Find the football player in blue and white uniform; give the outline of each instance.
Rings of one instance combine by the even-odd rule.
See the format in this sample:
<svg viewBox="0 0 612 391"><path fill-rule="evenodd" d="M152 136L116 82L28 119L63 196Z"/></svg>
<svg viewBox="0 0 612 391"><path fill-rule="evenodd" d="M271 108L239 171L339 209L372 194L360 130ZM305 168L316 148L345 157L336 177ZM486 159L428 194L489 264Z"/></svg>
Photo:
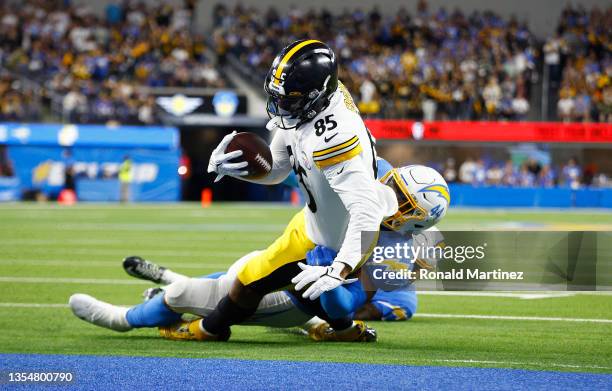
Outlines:
<svg viewBox="0 0 612 391"><path fill-rule="evenodd" d="M190 278L136 257L127 258L124 265L128 273L137 277L168 285L163 292L144 303L128 309L102 302L88 295L77 294L70 297L70 305L75 315L93 324L119 331L124 331L140 327L159 327L164 337L185 312L204 317L215 308L220 299L226 295L238 270L252 257L260 252L253 252L238 260L226 273L199 279ZM411 236L399 235L400 240L413 240L436 245L442 240L438 231L431 227L443 217L449 204L448 190L442 177L434 170L421 166L411 166L395 169L381 159L378 164L380 180L395 191L401 212L386 218L382 225L382 230ZM342 285L321 295L320 303L324 310L333 317L351 316L355 319L390 320L407 320L415 313L417 301L413 285L405 281L402 286L383 286L379 289L364 289L364 285L371 285L363 274L361 280ZM296 298L297 292L280 291L265 295L257 310L246 323L278 327L299 326L312 317L313 313ZM335 251L322 246L317 246L307 254L307 264L311 267L327 267L336 256ZM320 322L312 324L310 336L314 339L333 339L334 334L325 332L329 326ZM412 270L416 267L432 267L433 260L402 259L397 261ZM378 245L393 245L381 241L390 240L388 235L382 235Z"/></svg>

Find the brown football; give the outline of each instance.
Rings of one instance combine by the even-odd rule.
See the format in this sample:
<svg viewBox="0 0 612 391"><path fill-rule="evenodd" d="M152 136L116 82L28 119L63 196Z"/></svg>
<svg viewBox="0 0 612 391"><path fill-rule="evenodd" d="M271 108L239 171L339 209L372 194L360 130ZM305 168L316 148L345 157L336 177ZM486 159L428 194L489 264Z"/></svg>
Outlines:
<svg viewBox="0 0 612 391"><path fill-rule="evenodd" d="M237 162L244 161L248 163L246 169L249 173L245 178L252 179L258 179L264 177L271 171L273 162L272 154L268 145L265 140L256 134L251 132L242 132L236 134L229 144L226 149L226 153L238 150L243 150L243 155L232 160Z"/></svg>

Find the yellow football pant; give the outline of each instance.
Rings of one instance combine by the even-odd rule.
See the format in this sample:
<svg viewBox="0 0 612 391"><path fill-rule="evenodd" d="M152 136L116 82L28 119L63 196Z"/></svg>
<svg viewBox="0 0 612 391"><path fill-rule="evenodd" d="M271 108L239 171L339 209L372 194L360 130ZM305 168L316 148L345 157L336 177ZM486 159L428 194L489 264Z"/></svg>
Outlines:
<svg viewBox="0 0 612 391"><path fill-rule="evenodd" d="M244 286L248 285L263 293L268 293L282 288L290 284L291 279L300 271L297 262L305 259L307 252L313 249L315 245L307 236L306 231L304 210L294 216L281 236L274 241L268 248L248 261L237 274L237 278Z"/></svg>

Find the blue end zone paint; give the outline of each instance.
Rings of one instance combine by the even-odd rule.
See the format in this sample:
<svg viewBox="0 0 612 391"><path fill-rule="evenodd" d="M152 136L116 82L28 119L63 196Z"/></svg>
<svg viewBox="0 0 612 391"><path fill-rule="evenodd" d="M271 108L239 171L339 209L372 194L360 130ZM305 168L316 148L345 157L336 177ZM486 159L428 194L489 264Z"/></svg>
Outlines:
<svg viewBox="0 0 612 391"><path fill-rule="evenodd" d="M383 390L392 389L442 389L465 390L481 389L494 390L524 390L545 389L574 390L612 389L612 375L486 368L464 368L337 363L279 361L262 361L219 359L198 359L54 355L0 354L0 370L2 374L2 390L6 387L6 371L69 371L74 373L75 379L68 389L104 389L108 390L163 389L239 389L260 390L283 389L329 389L337 390L358 388Z"/></svg>

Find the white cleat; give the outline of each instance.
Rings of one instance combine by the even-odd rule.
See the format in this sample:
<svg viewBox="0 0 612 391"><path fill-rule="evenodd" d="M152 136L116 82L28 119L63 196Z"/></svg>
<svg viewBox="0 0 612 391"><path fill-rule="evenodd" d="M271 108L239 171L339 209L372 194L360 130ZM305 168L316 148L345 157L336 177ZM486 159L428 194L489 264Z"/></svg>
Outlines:
<svg viewBox="0 0 612 391"><path fill-rule="evenodd" d="M121 332L131 330L132 328L127 321L126 316L128 308L116 306L96 299L90 295L82 294L73 294L69 299L69 304L74 315L88 322L98 326Z"/></svg>

